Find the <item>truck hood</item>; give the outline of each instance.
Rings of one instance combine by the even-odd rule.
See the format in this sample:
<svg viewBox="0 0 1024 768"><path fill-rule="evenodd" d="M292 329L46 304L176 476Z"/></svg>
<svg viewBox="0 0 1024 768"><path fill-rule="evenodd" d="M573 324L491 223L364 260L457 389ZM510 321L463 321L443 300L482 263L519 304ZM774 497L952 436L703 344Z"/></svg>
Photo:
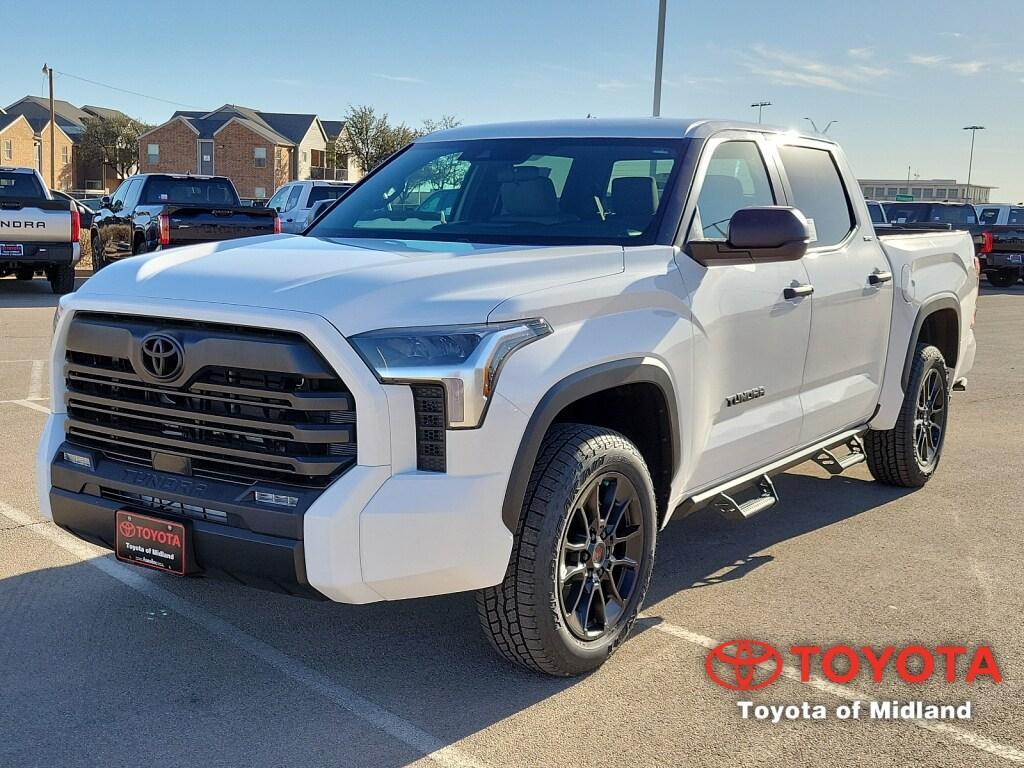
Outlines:
<svg viewBox="0 0 1024 768"><path fill-rule="evenodd" d="M314 313L325 317L346 336L380 328L484 322L493 308L508 298L541 289L623 272L623 249L618 246L531 246L477 245L447 242L315 238L290 235L278 235L184 247L123 260L94 275L80 290L80 294L226 304Z"/></svg>

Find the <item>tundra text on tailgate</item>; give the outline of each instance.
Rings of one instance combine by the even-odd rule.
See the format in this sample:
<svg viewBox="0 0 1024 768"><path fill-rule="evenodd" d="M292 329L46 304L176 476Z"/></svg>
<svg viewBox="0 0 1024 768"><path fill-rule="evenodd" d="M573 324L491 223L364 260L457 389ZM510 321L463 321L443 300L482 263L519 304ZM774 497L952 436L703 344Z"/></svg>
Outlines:
<svg viewBox="0 0 1024 768"><path fill-rule="evenodd" d="M597 668L625 638L640 609L651 575L658 533L669 521L706 505L739 522L780 502L771 476L810 459L836 474L864 461L878 482L909 487L925 485L941 459L953 386L964 387L975 355L973 324L978 277L971 236L962 231L877 235L841 149L831 141L730 122L649 119L524 123L448 130L420 138L363 180L301 236L279 235L152 254L114 265L64 301L55 332L53 406L39 453L38 479L42 508L59 526L115 550L121 560L170 572L231 578L274 589L358 604L475 589L482 628L502 656L534 670L568 676Z"/></svg>

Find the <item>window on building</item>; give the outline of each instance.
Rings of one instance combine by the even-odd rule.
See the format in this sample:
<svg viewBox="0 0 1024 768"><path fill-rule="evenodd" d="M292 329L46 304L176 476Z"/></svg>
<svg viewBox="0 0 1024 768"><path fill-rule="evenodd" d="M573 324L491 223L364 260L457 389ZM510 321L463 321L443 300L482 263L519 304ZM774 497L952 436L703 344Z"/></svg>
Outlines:
<svg viewBox="0 0 1024 768"><path fill-rule="evenodd" d="M3 142L3 159L8 161L13 160L13 140L9 139L5 139Z"/></svg>
<svg viewBox="0 0 1024 768"><path fill-rule="evenodd" d="M888 187L886 190L886 197L893 198L897 193L897 188L893 187Z"/></svg>
<svg viewBox="0 0 1024 768"><path fill-rule="evenodd" d="M301 159L304 164L308 161L308 152L304 149L301 154Z"/></svg>
<svg viewBox="0 0 1024 768"><path fill-rule="evenodd" d="M923 196L922 192L922 188L918 188L914 187L916 188L911 188L911 194L917 199L921 199Z"/></svg>
<svg viewBox="0 0 1024 768"><path fill-rule="evenodd" d="M148 164L154 165L159 163L159 144L155 143L151 143L147 145L147 160Z"/></svg>
<svg viewBox="0 0 1024 768"><path fill-rule="evenodd" d="M932 188L923 188L923 199L930 199L934 197L935 190Z"/></svg>
<svg viewBox="0 0 1024 768"><path fill-rule="evenodd" d="M257 199L262 199L266 198L266 191L265 187L255 187L254 192L254 197Z"/></svg>
<svg viewBox="0 0 1024 768"><path fill-rule="evenodd" d="M61 162L66 165L69 161L69 148L66 144L61 147Z"/></svg>
<svg viewBox="0 0 1024 768"><path fill-rule="evenodd" d="M827 150L797 146L781 146L779 151L793 193L795 206L800 209L813 225L812 230L815 236L810 243L814 247L831 246L842 242L852 230L855 223L846 190L831 153Z"/></svg>
<svg viewBox="0 0 1024 768"><path fill-rule="evenodd" d="M254 150L254 165L258 168L264 168L267 164L267 149L264 147L256 147Z"/></svg>

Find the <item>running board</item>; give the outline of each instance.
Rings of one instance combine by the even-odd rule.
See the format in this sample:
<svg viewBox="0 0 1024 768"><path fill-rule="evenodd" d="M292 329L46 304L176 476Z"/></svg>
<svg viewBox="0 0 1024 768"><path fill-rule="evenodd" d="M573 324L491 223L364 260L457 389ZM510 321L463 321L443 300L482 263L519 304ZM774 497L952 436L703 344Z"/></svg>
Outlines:
<svg viewBox="0 0 1024 768"><path fill-rule="evenodd" d="M716 496L712 503L716 511L725 518L736 522L748 519L753 516L774 506L779 500L778 494L768 475L763 475L758 484L760 495L739 504L733 497L725 493L721 493Z"/></svg>
<svg viewBox="0 0 1024 768"><path fill-rule="evenodd" d="M847 469L858 464L863 463L866 459L863 443L859 436L854 436L845 445L848 453L841 457L836 455L832 449L822 449L817 455L813 457L813 461L832 475L840 475Z"/></svg>
<svg viewBox="0 0 1024 768"><path fill-rule="evenodd" d="M779 500L772 484L770 491L766 493L762 480L816 457L824 451L846 446L866 432L866 426L848 430L816 443L788 456L783 457L763 466L720 484L695 493L679 505L670 517L682 516L721 500L729 515L739 513L739 519L745 519L774 505ZM736 492L755 485L761 488L761 494L750 501L740 504L733 497ZM745 506L748 514L742 514Z"/></svg>

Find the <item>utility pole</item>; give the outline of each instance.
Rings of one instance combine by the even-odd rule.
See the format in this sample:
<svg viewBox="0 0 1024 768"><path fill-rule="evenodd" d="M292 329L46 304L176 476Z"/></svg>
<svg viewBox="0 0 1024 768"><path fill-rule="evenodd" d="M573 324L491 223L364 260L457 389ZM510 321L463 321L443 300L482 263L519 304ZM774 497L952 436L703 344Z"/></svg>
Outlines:
<svg viewBox="0 0 1024 768"><path fill-rule="evenodd" d="M54 96L53 73L53 69L44 63L42 70L43 74L48 75L49 85L49 102L50 124L50 190L55 189L55 132L56 128L55 123Z"/></svg>
<svg viewBox="0 0 1024 768"><path fill-rule="evenodd" d="M659 9L654 86L653 108L652 113L654 117L660 117L661 107L662 79L666 12L667 0L659 0Z"/></svg>
<svg viewBox="0 0 1024 768"><path fill-rule="evenodd" d="M772 102L768 101L760 101L754 103L750 105L753 109L755 106L758 110L758 124L762 124L762 111L764 107L768 106L772 106Z"/></svg>
<svg viewBox="0 0 1024 768"><path fill-rule="evenodd" d="M966 192L968 203L971 199L971 183L973 163L973 156L976 132L979 130L985 130L985 127L980 125L971 125L963 128L963 130L969 130L972 134L969 167Z"/></svg>

